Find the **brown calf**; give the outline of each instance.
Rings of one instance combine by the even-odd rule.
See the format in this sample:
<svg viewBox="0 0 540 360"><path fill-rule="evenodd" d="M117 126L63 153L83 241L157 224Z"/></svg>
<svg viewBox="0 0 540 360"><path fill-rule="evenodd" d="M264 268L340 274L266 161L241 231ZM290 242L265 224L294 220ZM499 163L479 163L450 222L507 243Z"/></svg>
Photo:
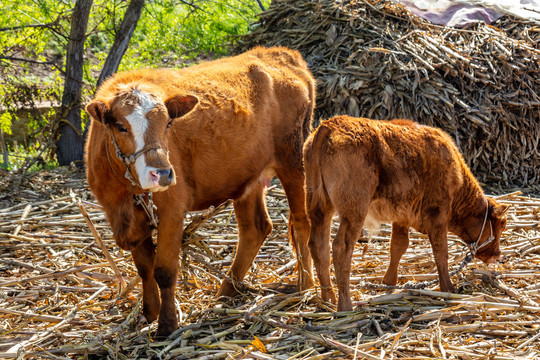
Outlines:
<svg viewBox="0 0 540 360"><path fill-rule="evenodd" d="M320 282L323 300L336 302L336 297L332 289L329 271L330 261L330 225L334 210L340 215L340 227L332 245L339 299L338 311L352 310L349 288L349 281L353 248L361 233L364 224L372 227L382 222L392 222L392 234L390 246L390 264L382 282L391 285L396 285L398 264L409 244L408 233L410 226L428 235L435 259L442 291L452 291L453 287L448 273L448 255L447 232L451 231L471 245L482 246L476 253L476 257L487 263L494 262L500 255L499 243L501 234L506 224L507 207L486 196L466 165L459 151L449 136L440 130L405 120L389 122L339 116L322 122L318 129L308 138L304 147L308 211L311 222L310 248Z"/></svg>
<svg viewBox="0 0 540 360"><path fill-rule="evenodd" d="M306 289L312 286L312 264L308 249L309 225L305 205L302 145L311 128L315 91L314 81L300 53L284 48L257 48L238 56L226 58L179 70L165 69L147 69L116 74L102 85L87 108L92 120L86 151L87 177L91 188L104 208L118 245L132 252L133 259L143 282L143 314L149 322L159 317L158 335L169 334L178 327L174 299L185 211L204 209L232 198L239 227L239 244L227 279L222 284L219 294L231 296L237 293L233 283L243 279L272 225L265 206L264 186L275 173L281 181L290 204L290 221L296 235L300 267L299 286ZM158 219L156 249L152 239L152 226L142 205L134 203L134 195L152 191Z"/></svg>

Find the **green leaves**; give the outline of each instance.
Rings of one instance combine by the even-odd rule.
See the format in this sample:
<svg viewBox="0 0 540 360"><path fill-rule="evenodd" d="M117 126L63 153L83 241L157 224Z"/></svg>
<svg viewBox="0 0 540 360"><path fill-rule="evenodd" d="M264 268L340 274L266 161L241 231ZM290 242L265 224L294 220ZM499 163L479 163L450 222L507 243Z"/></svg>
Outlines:
<svg viewBox="0 0 540 360"><path fill-rule="evenodd" d="M10 111L4 111L0 116L0 129L5 133L3 134L11 135L12 133L11 127L12 125L12 121L13 117Z"/></svg>
<svg viewBox="0 0 540 360"><path fill-rule="evenodd" d="M65 58L72 11L76 0L8 0L2 3L0 14L0 107L4 109L0 116L0 127L7 138L8 145L13 145L11 152L15 158L24 157L20 154L14 155L13 151L35 153L53 140L56 116L54 108L44 112L36 112L37 108L57 105L61 96L64 84ZM225 55L230 44L236 36L247 32L260 10L255 0L193 0L191 6L187 1L175 0L148 0L120 66L120 71L145 67L179 67L197 60ZM119 28L130 0L94 0L89 20L83 69L84 73L82 94L83 102L94 94L97 79ZM13 140L17 134L12 134L12 129L20 124L25 131L24 146L15 144ZM20 119L17 110L22 108L31 109L33 115ZM268 6L269 0L262 3Z"/></svg>

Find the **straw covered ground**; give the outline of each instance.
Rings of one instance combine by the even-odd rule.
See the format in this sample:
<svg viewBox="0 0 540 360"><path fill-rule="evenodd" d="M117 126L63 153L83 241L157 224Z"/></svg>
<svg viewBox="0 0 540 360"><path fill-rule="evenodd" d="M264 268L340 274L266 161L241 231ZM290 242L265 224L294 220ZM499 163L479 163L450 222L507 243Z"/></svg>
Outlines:
<svg viewBox="0 0 540 360"><path fill-rule="evenodd" d="M287 239L287 202L279 184L268 192L268 206L275 227L259 254L245 282L250 289L243 298L225 302L216 301L214 295L229 265L236 241L235 218L230 205L209 214L188 214L186 224L194 223L188 232L176 297L181 326L169 339L153 339L156 324L140 323L141 287L130 254L116 247L103 213L92 196L81 172L67 168L20 177L2 172L0 179L0 358L97 359L315 359L338 358L376 359L540 359L540 227L540 199L516 193L498 196L498 200L512 205L508 227L504 234L502 263L492 266L471 263L452 279L459 289L455 294L438 292L435 286L420 290L373 290L360 285L363 280L379 283L388 263L389 227L385 226L368 242L358 242L354 257L352 280L356 311L338 314L332 305L321 303L315 290L290 294L277 293L271 285L294 283L295 260ZM401 283L410 280L414 282L436 279L436 272L427 239L413 232L411 246L401 263ZM449 239L451 267L455 267L466 254L458 238ZM87 212L98 237L102 239L106 252L102 250L82 212ZM210 218L204 224L197 220L206 216Z"/></svg>

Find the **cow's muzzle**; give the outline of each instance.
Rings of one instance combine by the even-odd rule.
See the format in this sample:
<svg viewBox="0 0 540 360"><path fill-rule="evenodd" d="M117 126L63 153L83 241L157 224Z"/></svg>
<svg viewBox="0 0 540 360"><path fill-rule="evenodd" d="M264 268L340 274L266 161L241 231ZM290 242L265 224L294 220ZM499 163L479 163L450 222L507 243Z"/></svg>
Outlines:
<svg viewBox="0 0 540 360"><path fill-rule="evenodd" d="M153 184L157 187L167 187L171 185L172 185L175 180L175 177L174 170L171 168L167 169L165 169L151 170L149 175Z"/></svg>

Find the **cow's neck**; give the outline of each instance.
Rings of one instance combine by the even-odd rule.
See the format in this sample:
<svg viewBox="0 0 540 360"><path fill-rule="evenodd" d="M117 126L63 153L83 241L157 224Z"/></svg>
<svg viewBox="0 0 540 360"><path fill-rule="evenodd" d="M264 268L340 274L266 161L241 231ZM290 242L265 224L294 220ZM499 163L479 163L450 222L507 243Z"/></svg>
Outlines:
<svg viewBox="0 0 540 360"><path fill-rule="evenodd" d="M115 182L119 184L124 187L127 191L133 195L136 194L140 194L146 192L138 186L134 186L131 180L126 177L127 166L117 157L115 148L112 142L112 136L106 132L105 140L105 146L102 147L104 152L103 157L108 159L107 160L109 168L112 173L111 179L115 179Z"/></svg>
<svg viewBox="0 0 540 360"><path fill-rule="evenodd" d="M99 138L103 139L101 144L93 149L100 149L98 155L93 159L105 159L106 163L104 163L97 179L93 180L100 184L94 187L96 195L105 208L115 239L119 246L125 249L130 249L151 233L151 229L146 214L140 207L135 205L132 188L134 188L124 176L125 170L111 157L116 155L110 152L112 145L107 143L110 140L104 132Z"/></svg>
<svg viewBox="0 0 540 360"><path fill-rule="evenodd" d="M449 230L452 231L458 224L462 224L467 218L474 217L485 213L488 203L483 191L479 184L473 176L468 170L464 170L463 177L464 181L461 187L457 192L452 203L452 216Z"/></svg>

